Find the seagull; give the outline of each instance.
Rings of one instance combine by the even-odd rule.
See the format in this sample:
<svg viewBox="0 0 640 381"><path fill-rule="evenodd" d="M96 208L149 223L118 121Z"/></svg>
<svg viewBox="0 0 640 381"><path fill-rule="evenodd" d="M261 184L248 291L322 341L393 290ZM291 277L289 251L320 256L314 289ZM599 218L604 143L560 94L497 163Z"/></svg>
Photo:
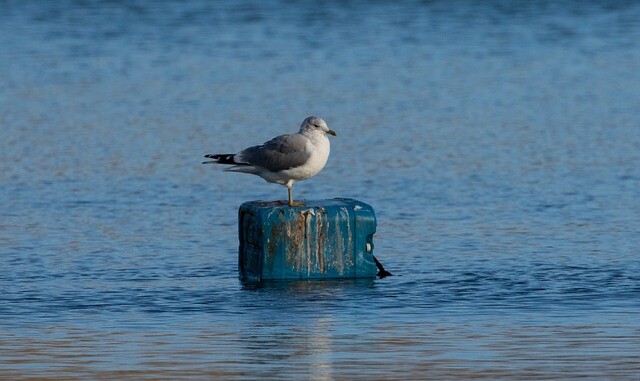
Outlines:
<svg viewBox="0 0 640 381"><path fill-rule="evenodd" d="M309 116L302 123L298 132L293 134L280 135L260 145L250 147L234 154L209 154L204 156L212 160L203 162L203 164L217 164L232 165L224 171L247 173L259 176L270 183L276 183L288 188L288 203L290 207L305 205L300 202L294 202L292 195L292 187L295 182L307 179L317 174L324 168L330 153L330 143L327 135L337 136L336 132L328 128L324 120L315 116Z"/></svg>

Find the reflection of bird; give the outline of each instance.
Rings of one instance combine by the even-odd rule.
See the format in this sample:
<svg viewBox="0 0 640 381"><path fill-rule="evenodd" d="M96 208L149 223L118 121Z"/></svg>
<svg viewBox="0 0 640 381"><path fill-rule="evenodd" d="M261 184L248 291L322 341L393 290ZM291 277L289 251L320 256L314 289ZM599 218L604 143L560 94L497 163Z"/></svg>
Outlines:
<svg viewBox="0 0 640 381"><path fill-rule="evenodd" d="M247 148L235 154L210 154L204 156L213 160L203 162L203 164L212 164L210 163L233 165L225 170L227 171L240 172L258 175L268 182L282 185L288 188L288 206L301 206L303 203L294 203L292 196L292 183L310 178L320 172L327 162L330 152L330 144L327 134L336 135L334 131L329 129L323 119L314 116L310 116L304 120L298 133L278 136L260 145Z"/></svg>

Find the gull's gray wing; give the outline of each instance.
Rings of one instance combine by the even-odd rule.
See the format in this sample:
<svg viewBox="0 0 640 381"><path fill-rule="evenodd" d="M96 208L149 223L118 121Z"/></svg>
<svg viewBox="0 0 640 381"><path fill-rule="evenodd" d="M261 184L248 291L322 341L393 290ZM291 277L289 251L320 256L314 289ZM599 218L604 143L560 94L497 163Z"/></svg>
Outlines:
<svg viewBox="0 0 640 381"><path fill-rule="evenodd" d="M250 147L240 152L236 156L236 161L263 168L273 172L284 170L300 166L306 163L312 154L307 147L309 139L301 134L289 134L276 137L261 145Z"/></svg>

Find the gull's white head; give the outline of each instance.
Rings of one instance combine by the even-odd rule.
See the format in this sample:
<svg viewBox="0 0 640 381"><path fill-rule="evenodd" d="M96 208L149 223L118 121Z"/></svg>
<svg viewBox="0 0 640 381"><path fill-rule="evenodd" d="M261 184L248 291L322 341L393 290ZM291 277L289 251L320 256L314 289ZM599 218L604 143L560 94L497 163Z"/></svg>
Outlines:
<svg viewBox="0 0 640 381"><path fill-rule="evenodd" d="M335 136L337 136L336 132L328 128L326 123L323 119L314 116L310 116L305 119L301 125L299 133L312 132L321 132L325 134L329 134Z"/></svg>

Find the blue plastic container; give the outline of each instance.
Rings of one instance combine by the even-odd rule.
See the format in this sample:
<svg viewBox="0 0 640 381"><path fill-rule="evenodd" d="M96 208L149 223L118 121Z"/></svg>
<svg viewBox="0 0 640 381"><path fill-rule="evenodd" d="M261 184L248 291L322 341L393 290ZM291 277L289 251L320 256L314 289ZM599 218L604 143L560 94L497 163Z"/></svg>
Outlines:
<svg viewBox="0 0 640 381"><path fill-rule="evenodd" d="M243 203L239 210L239 267L240 277L244 281L355 278L375 277L377 269L373 257L373 236L376 230L376 220L373 208L368 204L352 199L333 199L329 200L305 201L305 207L291 207L280 202L269 202L253 201Z"/></svg>

